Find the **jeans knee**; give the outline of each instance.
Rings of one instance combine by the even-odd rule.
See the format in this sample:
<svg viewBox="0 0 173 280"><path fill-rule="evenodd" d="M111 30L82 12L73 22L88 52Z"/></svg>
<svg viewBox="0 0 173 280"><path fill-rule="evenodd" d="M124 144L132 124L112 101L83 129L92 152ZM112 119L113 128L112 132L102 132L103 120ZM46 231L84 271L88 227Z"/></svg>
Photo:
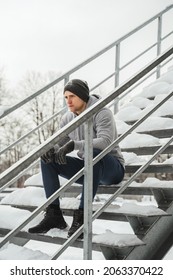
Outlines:
<svg viewBox="0 0 173 280"><path fill-rule="evenodd" d="M102 152L102 150L95 148L93 150L93 157L95 157Z"/></svg>

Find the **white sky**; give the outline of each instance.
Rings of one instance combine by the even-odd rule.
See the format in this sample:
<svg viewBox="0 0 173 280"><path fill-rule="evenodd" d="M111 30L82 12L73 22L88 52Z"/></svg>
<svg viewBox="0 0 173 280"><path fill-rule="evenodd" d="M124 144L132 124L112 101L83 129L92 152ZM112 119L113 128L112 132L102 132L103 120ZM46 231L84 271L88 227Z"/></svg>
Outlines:
<svg viewBox="0 0 173 280"><path fill-rule="evenodd" d="M0 70L3 66L7 78L12 82L18 81L24 74L28 70L32 70L45 71L52 70L64 72L79 63L110 43L114 41L168 6L173 3L172 0L72 0L0 0L0 34L1 38L0 51Z"/></svg>

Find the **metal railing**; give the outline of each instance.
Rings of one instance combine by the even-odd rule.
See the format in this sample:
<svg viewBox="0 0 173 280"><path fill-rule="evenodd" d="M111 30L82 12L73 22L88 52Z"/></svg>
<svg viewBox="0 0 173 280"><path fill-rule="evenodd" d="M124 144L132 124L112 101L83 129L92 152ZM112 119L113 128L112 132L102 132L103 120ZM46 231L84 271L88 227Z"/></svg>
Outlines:
<svg viewBox="0 0 173 280"><path fill-rule="evenodd" d="M119 84L121 72L123 70L147 53L152 49L156 48L156 57L161 53L162 42L173 34L173 30L162 37L162 30L164 22L162 18L168 12L173 8L173 5L170 5L162 11L151 18L114 42L98 52L75 67L65 73L52 82L36 92L5 111L0 117L0 120L20 108L52 87L57 84L63 81L65 84L69 80L71 75L74 75L75 72L82 69L114 48L115 50L114 55L116 56L112 58L115 62L115 72L111 73L101 81L97 83L91 88L91 92L98 88L98 87L102 85L109 80L114 77L114 87L117 87ZM126 40L139 31L140 31L147 26L156 21L158 21L157 26L157 38L155 43L151 45L132 59L128 61L128 62L121 66L121 44ZM23 140L40 128L44 126L48 122L54 119L61 112L58 112L24 135L0 151L0 155L11 149L17 145ZM158 78L160 75L160 70L163 65L159 65L153 72L150 76L156 73ZM117 101L116 101L109 105L114 107L114 112L116 112L117 105ZM125 97L130 92L126 92L125 94L121 96L121 99ZM134 88L140 85L144 81L140 81ZM66 108L61 109L65 110Z"/></svg>
<svg viewBox="0 0 173 280"><path fill-rule="evenodd" d="M144 81L148 75L148 77L156 73L156 77L159 77L161 68L165 64L166 59L172 60L173 46L167 51L160 55L162 42L167 38L173 34L173 30L164 36L162 36L162 29L163 23L162 16L173 8L173 4L161 12L156 15L127 34L78 65L58 78L54 81L25 99L5 111L0 117L2 119L8 115L40 95L47 90L56 84L63 81L66 83L75 72L81 69L110 50L115 48L115 71L111 73L101 81L92 87L91 92L110 79L114 77L114 87L116 87L108 96L101 99L98 103L87 110L79 116L77 120L73 121L68 125L53 135L38 147L32 150L31 152L5 171L0 176L0 192L18 179L28 170L38 162L38 158L47 150L51 148L55 143L65 135L69 133L81 124L85 122L86 151L91 151L92 148L91 138L92 130L91 116L103 107L108 105L110 106L115 99L124 97L126 94L131 92L133 88L142 83L142 76ZM92 225L92 221L99 216L118 194L122 193L129 184L147 167L160 151L164 150L172 141L172 137L164 146L159 149L147 163L143 166L113 195L111 197L106 204L101 207L92 217L91 207L92 203L91 193L92 163L91 152L85 154L86 159L84 168L80 171L55 193L43 204L39 207L21 224L4 237L0 243L0 248L21 230L26 225L53 201L63 192L68 188L79 178L85 173L85 184L90 185L90 189L84 188L89 191L85 193L84 228L84 259L91 259L92 257L91 241ZM121 58L120 54L121 44L128 38L148 25L156 20L158 21L157 34L157 38L156 42L140 53L135 57L122 66L120 66L121 62ZM120 73L123 70L156 46L156 55L159 56L131 78L120 86L118 86L120 81ZM97 162L117 144L125 138L130 133L151 114L172 96L173 93L171 93L148 113L131 127L127 132L122 135L93 160L93 165ZM1 154L10 149L26 138L35 131L62 112L57 112L57 113L32 130L21 137L0 152ZM54 255L52 259L56 259L80 234L83 228L83 225L72 237L68 239L60 249ZM62 111L66 109L63 107Z"/></svg>
<svg viewBox="0 0 173 280"><path fill-rule="evenodd" d="M55 143L65 135L68 134L81 124L85 122L86 129L85 130L85 137L89 141L85 141L86 145L85 150L88 151L91 149L91 139L88 135L88 128L90 132L92 127L91 119L94 114L100 109L107 105L138 81L156 67L162 62L173 54L173 45L168 50L154 60L132 77L114 90L106 97L99 100L96 104L89 108L80 115L78 117L56 133L38 147L32 151L26 156L0 175L0 187L3 187L3 185L8 183L8 181L13 179L18 173L27 168L36 160L47 150L51 148ZM27 224L35 217L52 202L73 183L84 174L89 178L84 180L86 185L91 177L91 170L88 171L88 166L91 166L91 161L92 153L88 152L86 156L87 160L86 163L85 168L81 170L74 176L63 186L56 192L43 204L39 207L20 225L4 237L0 243L1 247L15 235ZM91 208L92 200L91 202L90 194L86 191L84 200L87 196L88 203L84 211L84 241L85 245L84 250L84 259L91 259L91 238L86 238L91 235L91 216L92 206ZM104 151L95 158L93 164L95 164L102 157L107 153L112 150L114 146L125 138L127 134L131 132L151 114L157 109L173 95L172 91L167 97L158 104L148 113L143 117L136 123L126 132L122 135ZM64 243L63 247L60 251L64 250L68 246L80 235L82 228L81 228L70 238ZM107 202L105 206L104 206L94 214L93 218L98 217L109 203ZM151 158L150 161L140 168L140 170L135 173L135 177L141 172L151 163ZM164 149L172 142L172 137L162 148L157 151L154 156L156 156L160 151ZM122 185L121 192L128 186L128 182L127 185ZM117 194L114 194L109 200L110 204L113 198L114 199ZM59 253L56 253L53 258L53 259L57 257ZM88 191L88 186L84 189ZM132 179L131 177L130 183Z"/></svg>

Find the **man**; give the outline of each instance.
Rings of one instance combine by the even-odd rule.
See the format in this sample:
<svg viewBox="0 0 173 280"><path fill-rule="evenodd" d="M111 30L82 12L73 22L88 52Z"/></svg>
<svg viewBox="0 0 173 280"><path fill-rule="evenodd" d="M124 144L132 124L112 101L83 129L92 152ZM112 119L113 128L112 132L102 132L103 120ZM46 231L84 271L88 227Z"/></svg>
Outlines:
<svg viewBox="0 0 173 280"><path fill-rule="evenodd" d="M69 179L77 173L80 169L84 167L84 124L82 124L63 139L52 149L42 156L41 167L43 181L46 197L49 198L60 186L58 175ZM64 88L64 96L69 110L62 118L60 125L61 128L78 116L89 107L94 104L99 100L99 97L94 95L89 95L89 90L87 82L77 79L73 79L66 84ZM93 199L95 195L99 184L118 184L123 180L124 174L124 160L118 145L109 153L105 156L97 163L93 166ZM114 117L110 109L105 107L99 110L93 117L93 157L97 156L102 151L117 138L117 132ZM67 226L60 208L59 197L54 202L47 207L44 219L36 226L29 229L29 233L44 233L53 228L65 229ZM73 220L72 224L68 232L68 238L83 224L84 202L84 186L83 186L79 209L74 211ZM66 156L69 153L74 150L78 150L78 157ZM83 176L76 182L83 185L84 177Z"/></svg>

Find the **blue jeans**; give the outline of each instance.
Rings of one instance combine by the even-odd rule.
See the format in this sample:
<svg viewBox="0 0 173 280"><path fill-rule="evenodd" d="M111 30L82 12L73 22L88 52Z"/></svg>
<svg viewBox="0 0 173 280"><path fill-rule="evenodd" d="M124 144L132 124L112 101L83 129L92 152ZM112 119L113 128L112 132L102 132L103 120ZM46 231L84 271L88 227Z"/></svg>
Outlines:
<svg viewBox="0 0 173 280"><path fill-rule="evenodd" d="M53 162L49 163L45 163L41 159L41 167L44 189L45 189L46 197L48 198L56 191L60 188L59 178L58 175L59 175L67 179L69 179L75 175L78 171L84 167L84 160L75 157L67 156L67 164L63 165ZM124 168L116 158L109 154L107 154L97 163L93 167L93 199L95 195L99 184L103 184L107 185L116 184L120 183L124 177ZM84 205L84 185L83 187L84 176L82 176L75 182L82 185L82 192L81 199L79 207L83 209ZM101 151L98 149L93 149L93 157L96 157ZM59 204L59 197L51 204Z"/></svg>

